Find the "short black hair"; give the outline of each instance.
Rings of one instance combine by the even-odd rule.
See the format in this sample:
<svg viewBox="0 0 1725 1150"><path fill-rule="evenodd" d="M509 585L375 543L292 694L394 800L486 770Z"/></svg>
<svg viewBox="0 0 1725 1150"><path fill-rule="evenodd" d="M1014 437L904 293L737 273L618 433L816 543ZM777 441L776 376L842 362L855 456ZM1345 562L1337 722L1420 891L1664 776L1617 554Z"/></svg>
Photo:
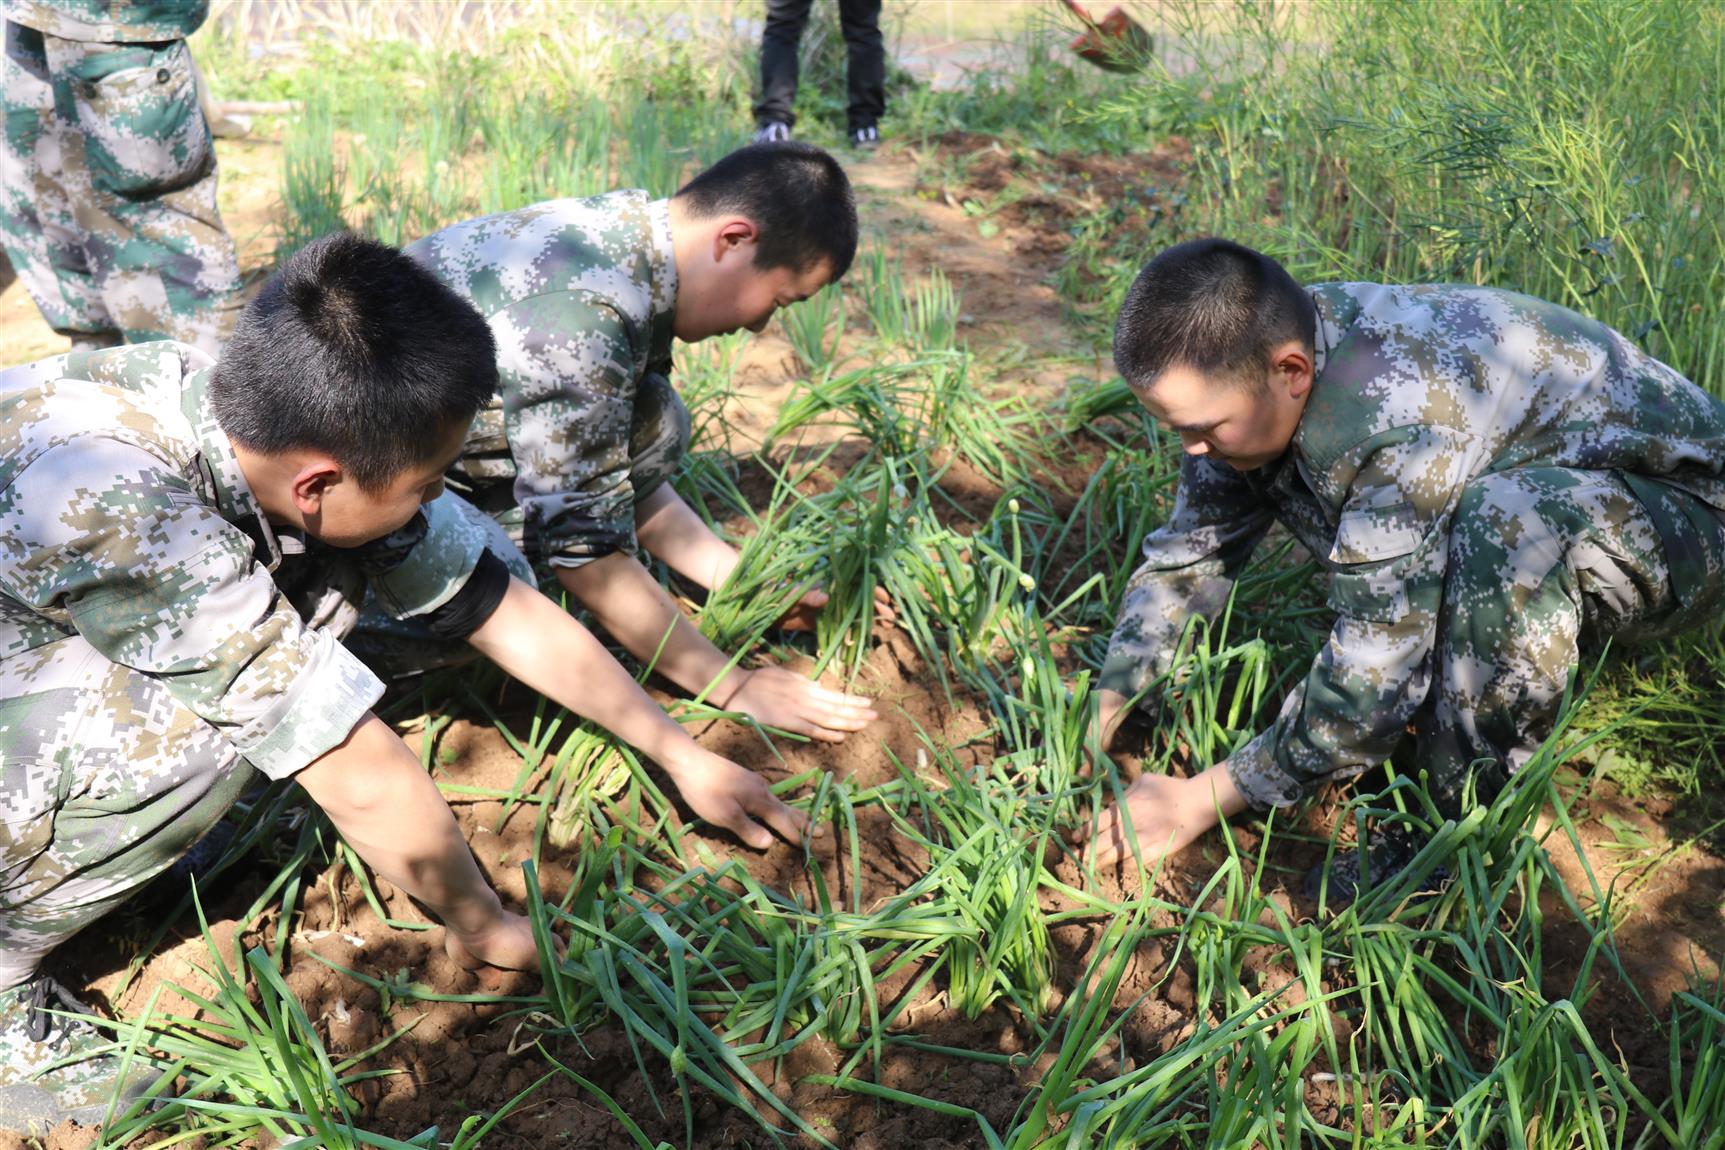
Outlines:
<svg viewBox="0 0 1725 1150"><path fill-rule="evenodd" d="M1115 327L1113 353L1116 367L1130 387L1149 388L1163 372L1174 366L1188 367L1208 379L1262 389L1268 376L1272 349L1292 339L1311 347L1314 339L1315 306L1309 296L1278 261L1245 246L1222 239L1208 238L1184 242L1162 251L1145 266L1127 293Z"/></svg>
<svg viewBox="0 0 1725 1150"><path fill-rule="evenodd" d="M733 212L754 221L759 231L753 266L763 269L789 268L800 274L824 259L831 262L833 281L845 275L854 258L858 240L857 212L850 183L840 163L821 148L799 141L752 143L725 156L690 180L675 195L697 219Z"/></svg>
<svg viewBox="0 0 1725 1150"><path fill-rule="evenodd" d="M247 448L269 454L308 448L328 452L364 489L381 489L413 465L427 461L450 427L468 422L497 388L495 342L483 317L421 265L394 248L349 232L316 239L289 257L245 309L214 370L209 395L218 423L229 436Z"/></svg>

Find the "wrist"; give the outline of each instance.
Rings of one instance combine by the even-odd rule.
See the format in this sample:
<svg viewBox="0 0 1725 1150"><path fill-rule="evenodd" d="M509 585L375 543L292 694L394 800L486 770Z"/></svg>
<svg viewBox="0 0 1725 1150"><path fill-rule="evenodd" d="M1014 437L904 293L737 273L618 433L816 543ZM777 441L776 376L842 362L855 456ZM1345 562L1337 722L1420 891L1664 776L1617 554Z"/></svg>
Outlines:
<svg viewBox="0 0 1725 1150"><path fill-rule="evenodd" d="M714 681L706 697L708 703L721 710L732 709L732 705L741 693L753 674L752 670L733 666Z"/></svg>
<svg viewBox="0 0 1725 1150"><path fill-rule="evenodd" d="M1112 690L1105 689L1098 692L1095 730L1098 743L1105 750L1109 748L1121 724L1126 717L1128 698Z"/></svg>
<svg viewBox="0 0 1725 1150"><path fill-rule="evenodd" d="M466 937L480 935L493 928L502 920L504 912L500 898L488 885L481 893L477 893L448 906L436 908L439 917L447 928L458 935Z"/></svg>
<svg viewBox="0 0 1725 1150"><path fill-rule="evenodd" d="M691 740L687 740L686 745L674 748L658 761L666 773L680 789L687 781L712 772L716 762L724 762L718 756L701 748Z"/></svg>

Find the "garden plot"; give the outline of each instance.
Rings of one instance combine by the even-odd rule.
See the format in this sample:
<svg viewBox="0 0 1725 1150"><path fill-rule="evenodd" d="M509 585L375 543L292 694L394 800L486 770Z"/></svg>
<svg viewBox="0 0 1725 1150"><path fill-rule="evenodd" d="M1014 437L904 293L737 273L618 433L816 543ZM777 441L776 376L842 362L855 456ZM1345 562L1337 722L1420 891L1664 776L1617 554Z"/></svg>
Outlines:
<svg viewBox="0 0 1725 1150"><path fill-rule="evenodd" d="M493 676L438 680L392 703L500 891L532 912L548 957L539 976L460 971L414 906L365 873L291 791L269 791L241 813L234 862L176 928L160 906L123 917L68 957L68 977L118 1008L121 1041L165 1058L164 1108L116 1123L111 1142L182 1133L189 1145L448 1146L1409 1146L1650 1147L1711 1145L1725 1123L1718 974L1725 868L1666 796L1686 785L1652 749L1683 738L1697 762L1720 726L1707 695L1716 638L1664 653L1658 665L1608 663L1558 738L1493 807L1442 827L1408 874L1339 913L1298 894L1305 869L1351 842L1363 817L1434 821L1407 787L1374 775L1287 820L1238 822L1140 884L1086 871L1071 839L1136 771L1183 771L1219 759L1251 735L1324 634L1323 587L1287 545L1266 548L1227 615L1196 641L1163 724L1095 773L1083 758L1088 679L1143 533L1166 515L1178 455L1110 381L1094 320L1143 246L1205 224L1266 225L1292 190L1213 185L1224 143L1263 135L1201 136L1125 159L1107 133L1081 134L1067 109L1099 94L1035 43L1014 79L984 79L947 103L906 95L922 133L854 167L868 240L844 285L791 310L768 332L679 349L679 379L698 433L679 485L745 552L734 586L690 609L710 636L878 696L883 720L836 750L767 735L700 705L660 697L706 746L759 770L831 830L825 838L756 854L685 819L652 764ZM637 87L559 92L581 132L558 136L559 104L514 102L497 74L424 74L365 104L333 82L284 133L284 238L343 221L400 239L476 211L619 183L669 191L681 169L734 143L740 112L675 54L623 71ZM794 643L769 630L785 591L811 578L837 592L818 632ZM893 594L902 626L870 620L873 586ZM84 1147L94 1135L66 1130L47 1144ZM1453 878L1435 894L1420 889L1441 864ZM1134 180L1157 193L1118 207Z"/></svg>

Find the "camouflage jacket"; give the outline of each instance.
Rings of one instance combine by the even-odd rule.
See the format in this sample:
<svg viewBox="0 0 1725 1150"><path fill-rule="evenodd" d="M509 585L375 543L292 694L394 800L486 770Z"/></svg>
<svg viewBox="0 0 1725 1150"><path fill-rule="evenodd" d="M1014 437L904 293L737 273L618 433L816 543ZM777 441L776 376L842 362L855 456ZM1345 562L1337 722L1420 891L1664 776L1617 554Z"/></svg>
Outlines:
<svg viewBox="0 0 1725 1150"><path fill-rule="evenodd" d="M635 547L629 442L636 388L646 373L669 374L677 280L667 200L649 201L644 191L622 191L588 199L552 201L450 226L405 248L486 317L498 342L499 395L477 418L451 480L489 512L501 510L497 496L511 489L529 559L567 567Z"/></svg>
<svg viewBox="0 0 1725 1150"><path fill-rule="evenodd" d="M112 662L160 679L180 703L221 730L253 765L270 777L286 777L341 742L382 694L383 684L338 641L353 624L368 584L386 610L403 617L431 611L458 591L477 564L482 544L459 529L438 499L399 532L366 548L340 552L267 524L206 398L210 359L191 347L164 341L96 352L76 353L0 372L0 661L77 634Z"/></svg>
<svg viewBox="0 0 1725 1150"><path fill-rule="evenodd" d="M1144 562L1128 585L1100 684L1131 696L1169 669L1188 616L1217 613L1271 521L1280 520L1330 575L1329 603L1338 620L1304 680L1289 694L1274 724L1229 759L1233 777L1261 780L1247 796L1258 807L1295 802L1323 778L1353 774L1385 761L1427 693L1452 515L1465 485L1478 476L1517 467L1548 466L1616 472L1639 494L1662 483L1685 489L1717 509L1725 506L1725 405L1605 326L1559 306L1491 288L1349 284L1316 285L1315 384L1289 450L1277 463L1247 474L1202 456L1186 456L1172 517L1143 541ZM1672 555L1673 584L1680 597L1697 590L1681 578L1681 556ZM1660 519L1664 502L1642 496L1663 537L1674 535Z"/></svg>
<svg viewBox="0 0 1725 1150"><path fill-rule="evenodd" d="M210 0L4 0L4 15L7 20L58 38L79 41L132 43L186 39L207 20Z"/></svg>

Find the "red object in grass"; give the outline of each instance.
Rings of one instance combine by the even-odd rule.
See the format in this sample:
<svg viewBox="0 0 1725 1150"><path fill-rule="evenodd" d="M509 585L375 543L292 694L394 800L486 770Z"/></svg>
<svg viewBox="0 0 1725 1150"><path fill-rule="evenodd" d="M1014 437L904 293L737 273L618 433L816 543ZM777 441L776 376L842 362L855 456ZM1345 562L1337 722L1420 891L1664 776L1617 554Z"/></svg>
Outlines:
<svg viewBox="0 0 1725 1150"><path fill-rule="evenodd" d="M1111 71L1131 71L1137 69L1149 53L1152 41L1149 33L1120 7L1115 7L1099 20L1093 19L1077 0L1063 0L1066 6L1087 28L1070 43L1071 50L1093 64Z"/></svg>

